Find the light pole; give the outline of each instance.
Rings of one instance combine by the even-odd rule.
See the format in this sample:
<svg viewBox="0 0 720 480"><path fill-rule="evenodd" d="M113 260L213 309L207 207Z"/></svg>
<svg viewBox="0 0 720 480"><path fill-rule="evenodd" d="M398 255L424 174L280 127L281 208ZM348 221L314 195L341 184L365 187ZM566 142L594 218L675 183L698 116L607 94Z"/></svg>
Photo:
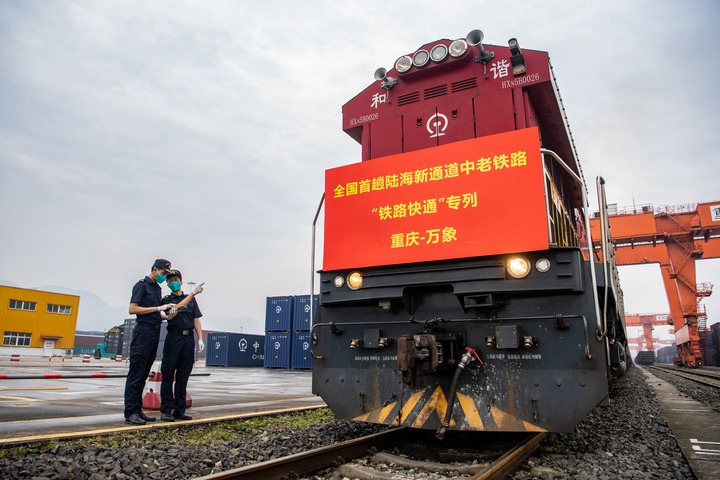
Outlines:
<svg viewBox="0 0 720 480"><path fill-rule="evenodd" d="M190 291L192 291L194 290L194 286L196 283L197 282L190 281L186 283L189 285L190 288Z"/></svg>

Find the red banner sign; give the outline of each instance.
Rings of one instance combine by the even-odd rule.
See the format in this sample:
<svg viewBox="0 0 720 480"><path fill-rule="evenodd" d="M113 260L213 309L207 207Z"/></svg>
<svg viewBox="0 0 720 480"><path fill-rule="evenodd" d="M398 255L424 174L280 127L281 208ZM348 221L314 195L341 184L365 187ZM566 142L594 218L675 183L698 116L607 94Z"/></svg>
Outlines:
<svg viewBox="0 0 720 480"><path fill-rule="evenodd" d="M325 209L324 270L330 270L458 258L548 249L548 238L543 181L543 173L537 128L529 128L376 159L327 170L325 186Z"/></svg>

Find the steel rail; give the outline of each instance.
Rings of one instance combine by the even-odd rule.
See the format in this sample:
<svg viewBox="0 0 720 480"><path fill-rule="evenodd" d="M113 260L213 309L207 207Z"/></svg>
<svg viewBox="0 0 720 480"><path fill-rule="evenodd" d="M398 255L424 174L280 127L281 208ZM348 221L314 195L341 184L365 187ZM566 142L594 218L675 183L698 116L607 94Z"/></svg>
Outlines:
<svg viewBox="0 0 720 480"><path fill-rule="evenodd" d="M691 371L679 371L673 368L667 368L654 365L650 368L660 371L696 382L705 385L720 389L720 379L717 375L701 372Z"/></svg>
<svg viewBox="0 0 720 480"><path fill-rule="evenodd" d="M693 375L710 378L716 379L720 380L720 370L711 370L706 367L698 368L687 369L684 367L672 366L668 364L658 364L656 363L650 366L653 368L673 373L676 372L684 372L689 373Z"/></svg>
<svg viewBox="0 0 720 480"><path fill-rule="evenodd" d="M37 374L0 374L0 379L7 380L30 379L68 379L91 378L123 378L127 377L127 373L44 373L46 374L39 373ZM191 373L190 376L210 376L210 373ZM155 372L151 372L148 377L149 378L154 376Z"/></svg>
<svg viewBox="0 0 720 480"><path fill-rule="evenodd" d="M345 463L355 458L365 455L372 447L379 448L406 439L412 435L413 429L405 428L397 428L387 431L281 458L221 472L201 477L197 480L285 480L321 470L330 466ZM536 450L547 434L543 432L527 436L522 442L500 457L476 475L472 476L469 480L501 480L516 470L524 460Z"/></svg>
<svg viewBox="0 0 720 480"><path fill-rule="evenodd" d="M191 428L199 426L231 421L237 421L266 416L275 416L318 409L327 408L326 405L312 405L297 407L283 408L274 410L254 411L211 417L198 418L180 423L174 422L149 422L144 425L128 425L124 423L120 425L104 428L92 428L87 430L63 432L8 438L0 438L0 448L8 446L40 442L57 441L70 441L76 439L98 436L106 436L133 432L138 430Z"/></svg>
<svg viewBox="0 0 720 480"><path fill-rule="evenodd" d="M489 465L486 469L471 477L470 480L500 480L512 473L519 467L521 463L537 449L544 438L548 434L544 432L528 436L522 443L516 446Z"/></svg>
<svg viewBox="0 0 720 480"><path fill-rule="evenodd" d="M370 448L383 446L400 441L410 435L412 430L402 427L379 433L292 455L265 462L250 465L202 477L201 480L227 480L231 479L258 480L282 480L324 469L336 463L341 463L366 454Z"/></svg>

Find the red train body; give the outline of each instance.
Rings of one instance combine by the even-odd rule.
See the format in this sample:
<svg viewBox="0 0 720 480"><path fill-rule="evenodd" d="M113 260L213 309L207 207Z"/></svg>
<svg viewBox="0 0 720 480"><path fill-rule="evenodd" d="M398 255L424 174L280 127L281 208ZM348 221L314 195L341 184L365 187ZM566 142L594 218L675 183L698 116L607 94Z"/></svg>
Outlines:
<svg viewBox="0 0 720 480"><path fill-rule="evenodd" d="M378 69L375 81L343 107L343 129L362 145L362 161L326 171L323 268L320 274L319 308L311 334L313 345L313 391L324 399L338 417L437 430L441 437L447 429L521 431L568 431L607 396L607 377L625 371L627 347L620 290L611 247L599 262L585 235L589 229L586 190L547 52L522 50L513 38L507 47L481 45L482 33L473 30L465 39L435 41L399 58L392 70ZM598 248L607 249L611 241L606 235ZM599 216L607 219L602 195Z"/></svg>

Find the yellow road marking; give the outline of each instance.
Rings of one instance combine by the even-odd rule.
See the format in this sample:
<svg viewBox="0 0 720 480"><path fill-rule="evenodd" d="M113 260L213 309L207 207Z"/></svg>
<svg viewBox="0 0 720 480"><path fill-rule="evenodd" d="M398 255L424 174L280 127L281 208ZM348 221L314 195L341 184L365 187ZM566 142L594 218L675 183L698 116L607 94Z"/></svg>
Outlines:
<svg viewBox="0 0 720 480"><path fill-rule="evenodd" d="M7 438L0 438L0 446L13 444L85 437L97 435L105 435L134 430L153 428L176 428L180 425L197 424L204 424L215 423L224 421L239 420L267 415L287 413L294 411L298 412L324 408L328 406L324 403L288 409L278 409L274 410L250 412L226 415L207 418L195 418L189 421L184 421L179 424L172 422L163 422L157 423L153 422L140 426L128 425L123 423L123 426L90 430L35 435L23 437ZM117 418L121 419L123 415L119 414Z"/></svg>
<svg viewBox="0 0 720 480"><path fill-rule="evenodd" d="M11 402L38 402L42 401L42 400L23 397L7 396L0 396L0 402L8 403Z"/></svg>
<svg viewBox="0 0 720 480"><path fill-rule="evenodd" d="M0 392L23 391L66 391L69 389L66 387L55 387L53 388L0 388Z"/></svg>

